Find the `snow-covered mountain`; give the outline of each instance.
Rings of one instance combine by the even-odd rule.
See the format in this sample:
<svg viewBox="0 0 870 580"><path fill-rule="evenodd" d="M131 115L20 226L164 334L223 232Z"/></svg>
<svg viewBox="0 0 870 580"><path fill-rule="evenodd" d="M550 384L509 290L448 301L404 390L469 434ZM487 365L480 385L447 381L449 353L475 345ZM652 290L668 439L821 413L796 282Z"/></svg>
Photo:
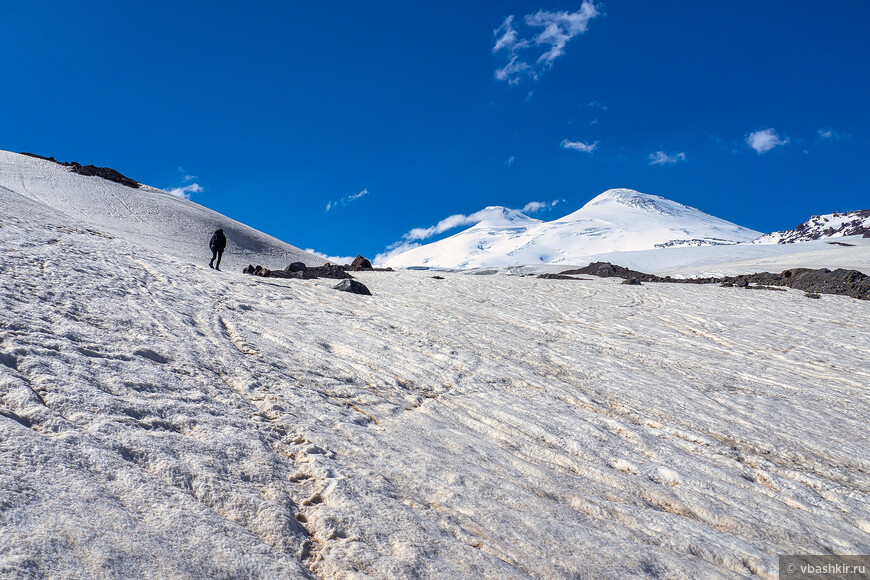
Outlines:
<svg viewBox="0 0 870 580"><path fill-rule="evenodd" d="M73 172L71 168L49 160L0 150L0 203L9 216L38 213L68 228L92 229L92 234L123 238L155 249L169 256L207 263L211 256L208 245L211 234L218 228L223 228L229 242L222 264L226 268L240 269L252 261L273 267L283 267L296 260L314 265L326 263L323 258L299 249L191 201L152 187L133 188L95 176L84 176Z"/></svg>
<svg viewBox="0 0 870 580"><path fill-rule="evenodd" d="M793 229L765 234L752 242L759 244L780 244L853 236L870 237L870 210L859 210L843 213L834 213L814 216Z"/></svg>
<svg viewBox="0 0 870 580"><path fill-rule="evenodd" d="M502 208L487 208L496 218L483 221L455 235L388 258L383 265L399 268L419 266L446 268L489 267L528 264L581 264L590 256L610 252L634 251L668 247L733 244L756 239L760 233L709 215L701 211L659 196L646 194L628 189L611 189L599 195L573 213L549 222L537 220L516 211Z"/></svg>

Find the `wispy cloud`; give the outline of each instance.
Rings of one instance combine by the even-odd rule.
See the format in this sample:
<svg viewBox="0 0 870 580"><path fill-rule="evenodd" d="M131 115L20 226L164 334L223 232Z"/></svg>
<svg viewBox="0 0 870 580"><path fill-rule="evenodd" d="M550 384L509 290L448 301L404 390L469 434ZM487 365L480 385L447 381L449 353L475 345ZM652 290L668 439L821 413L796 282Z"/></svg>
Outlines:
<svg viewBox="0 0 870 580"><path fill-rule="evenodd" d="M553 12L541 10L523 17L523 30L517 29L514 15L508 16L498 28L493 31L495 39L492 53L506 53L509 62L503 67L495 71L495 78L517 85L525 75L536 80L543 71L552 67L556 59L565 54L565 48L569 41L588 30L589 22L601 14L600 9L592 0L584 0L576 12L559 11Z"/></svg>
<svg viewBox="0 0 870 580"><path fill-rule="evenodd" d="M566 202L563 198L559 200L553 200L549 202L532 201L528 203L522 208L521 212L525 214L536 213L545 210L551 209L560 203Z"/></svg>
<svg viewBox="0 0 870 580"><path fill-rule="evenodd" d="M508 167L512 166L515 160L515 156L513 155L512 155L505 161L505 165L509 166Z"/></svg>
<svg viewBox="0 0 870 580"><path fill-rule="evenodd" d="M196 180L199 176L189 174L183 167L179 166L177 170L178 173L183 176L182 181L186 183L192 181Z"/></svg>
<svg viewBox="0 0 870 580"><path fill-rule="evenodd" d="M825 128L820 128L818 131L818 136L821 140L830 141L839 141L843 139L847 139L850 135L849 133L842 132L830 127Z"/></svg>
<svg viewBox="0 0 870 580"><path fill-rule="evenodd" d="M561 199L548 202L534 201L528 203L520 210L512 210L497 206L493 207L488 207L470 214L455 214L441 220L433 226L413 228L403 235L401 240L388 246L385 252L376 256L373 263L382 264L391 257L421 246L420 242L458 227L472 225L488 220L496 221L504 219L505 211L510 212L520 211L525 214L534 213L551 209L566 200Z"/></svg>
<svg viewBox="0 0 870 580"><path fill-rule="evenodd" d="M433 226L422 228L413 228L402 237L405 242L410 242L427 239L450 230L461 226L477 224L488 219L498 219L503 217L505 208L497 206L485 208L470 214L455 214L441 220ZM565 200L554 200L550 202L533 201L528 203L519 211L523 213L535 213L553 207Z"/></svg>
<svg viewBox="0 0 870 580"><path fill-rule="evenodd" d="M333 264L343 265L352 263L355 257L341 256L330 256L326 254L322 253L310 248L309 248L304 251L311 253L320 257L324 259Z"/></svg>
<svg viewBox="0 0 870 580"><path fill-rule="evenodd" d="M197 183L191 183L191 184L179 187L165 189L166 192L185 199L190 199L191 195L195 193L202 193L205 189Z"/></svg>
<svg viewBox="0 0 870 580"><path fill-rule="evenodd" d="M387 247L385 252L376 255L372 262L376 266L381 266L390 258L421 246L419 243L410 243L401 241L393 244Z"/></svg>
<svg viewBox="0 0 870 580"><path fill-rule="evenodd" d="M569 141L568 139L564 139L560 145L562 148L567 149L574 150L591 154L598 146L598 141L591 143Z"/></svg>
<svg viewBox="0 0 870 580"><path fill-rule="evenodd" d="M327 203L325 207L325 211L327 212L338 207L342 207L346 206L355 201L369 194L367 188L356 194L348 195L343 197L337 201L331 201Z"/></svg>
<svg viewBox="0 0 870 580"><path fill-rule="evenodd" d="M649 154L649 165L668 165L675 164L679 162L686 162L686 154L683 152L673 154L669 154L663 151L658 151Z"/></svg>
<svg viewBox="0 0 870 580"><path fill-rule="evenodd" d="M788 138L782 139L773 128L769 128L752 132L745 138L746 144L760 155L769 151L778 146L786 145L791 141Z"/></svg>

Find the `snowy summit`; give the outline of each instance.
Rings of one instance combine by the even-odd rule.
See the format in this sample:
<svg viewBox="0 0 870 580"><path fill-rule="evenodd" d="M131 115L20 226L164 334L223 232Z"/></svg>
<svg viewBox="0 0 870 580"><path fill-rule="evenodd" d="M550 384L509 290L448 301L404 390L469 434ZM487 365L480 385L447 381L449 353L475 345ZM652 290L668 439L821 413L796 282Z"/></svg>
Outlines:
<svg viewBox="0 0 870 580"><path fill-rule="evenodd" d="M756 239L760 233L709 215L701 211L656 195L645 194L631 189L611 189L595 197L578 210L564 217L547 222L534 219L515 211L502 208L504 219L485 220L460 233L391 257L385 261L385 265L398 268L421 266L443 268L464 268L506 266L529 264L586 264L591 256L604 253L644 250L670 247L732 244Z"/></svg>

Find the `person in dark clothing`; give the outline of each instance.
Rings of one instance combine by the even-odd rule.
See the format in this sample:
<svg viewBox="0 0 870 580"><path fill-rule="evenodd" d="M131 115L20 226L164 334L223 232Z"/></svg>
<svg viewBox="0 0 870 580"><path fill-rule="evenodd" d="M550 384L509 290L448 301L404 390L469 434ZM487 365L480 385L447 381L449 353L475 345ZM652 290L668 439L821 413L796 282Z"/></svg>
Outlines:
<svg viewBox="0 0 870 580"><path fill-rule="evenodd" d="M212 236L210 241L209 246L213 253L212 259L209 264L210 268L220 270L220 264L222 256L227 244L227 240L222 229L218 229ZM214 263L216 258L217 260L216 266Z"/></svg>

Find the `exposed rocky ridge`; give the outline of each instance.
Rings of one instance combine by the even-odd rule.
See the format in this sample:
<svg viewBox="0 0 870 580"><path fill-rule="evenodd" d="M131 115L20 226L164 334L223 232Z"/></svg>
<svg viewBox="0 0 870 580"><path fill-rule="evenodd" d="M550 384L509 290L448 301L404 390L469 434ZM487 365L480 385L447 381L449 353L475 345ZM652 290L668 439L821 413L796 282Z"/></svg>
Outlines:
<svg viewBox="0 0 870 580"><path fill-rule="evenodd" d="M243 273L264 277L283 278L312 279L318 278L349 279L353 278L347 271L393 271L392 268L374 268L369 260L358 254L351 264L337 265L328 263L321 266L308 266L301 262L295 262L280 270L271 270L260 265L255 266L249 265L243 269Z"/></svg>
<svg viewBox="0 0 870 580"><path fill-rule="evenodd" d="M139 188L142 184L130 178L111 168L105 167L99 167L92 165L83 166L77 162L62 162L58 161L53 157L47 157L32 153L22 152L21 154L57 163L70 168L75 173L85 176L94 176L109 180L133 188Z"/></svg>
<svg viewBox="0 0 870 580"><path fill-rule="evenodd" d="M844 295L859 299L870 300L870 277L860 271L843 269L830 270L825 268L819 269L798 268L786 270L778 274L766 272L735 276L679 279L668 276L663 277L636 271L606 262L594 262L583 268L563 271L561 275L568 276L582 274L603 277L617 277L625 279L635 279L640 282L660 282L702 284L717 283L726 286L735 286L751 289L765 289L772 286L782 286L802 290L806 292Z"/></svg>
<svg viewBox="0 0 870 580"><path fill-rule="evenodd" d="M345 271L345 267L329 264L321 266L307 267L300 269L295 263L282 270L272 270L265 268L260 265L255 266L250 265L243 269L243 273L262 277L283 278L312 279L320 278L343 279L349 279L353 277Z"/></svg>
<svg viewBox="0 0 870 580"><path fill-rule="evenodd" d="M765 234L752 243L774 243L782 244L823 239L833 237L861 235L865 238L870 238L870 209L842 213L836 212L831 214L817 215L800 224L793 229Z"/></svg>

